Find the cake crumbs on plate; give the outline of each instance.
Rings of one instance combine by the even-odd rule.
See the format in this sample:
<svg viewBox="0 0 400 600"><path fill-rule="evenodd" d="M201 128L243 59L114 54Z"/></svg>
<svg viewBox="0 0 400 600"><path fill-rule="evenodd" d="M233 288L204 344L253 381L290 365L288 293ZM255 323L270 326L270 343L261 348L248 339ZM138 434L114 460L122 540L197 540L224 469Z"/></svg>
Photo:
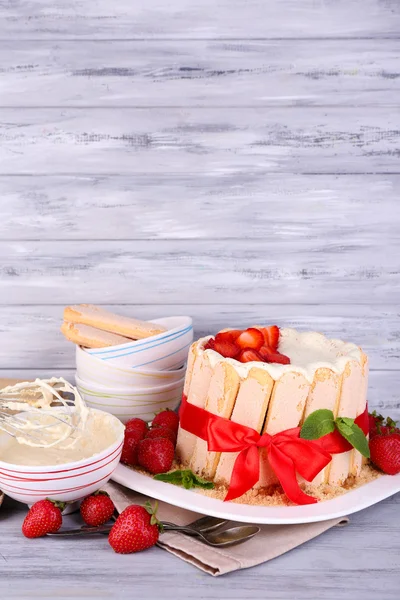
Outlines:
<svg viewBox="0 0 400 600"><path fill-rule="evenodd" d="M343 487L333 486L329 484L322 484L315 486L306 482L300 484L301 489L306 493L315 497L320 501L325 501L333 499L368 483L369 483L384 474L376 469L371 465L367 464L362 467L359 477L349 476ZM240 497L229 502L258 506L297 506L288 499L280 485L277 484L264 488L251 489ZM223 501L227 493L228 489L227 485L215 484L214 489L208 490L197 488L191 490L205 496ZM140 467L128 467L137 472L152 477L149 473ZM170 471L182 468L181 465L175 463Z"/></svg>
<svg viewBox="0 0 400 600"><path fill-rule="evenodd" d="M320 484L318 487L308 483L301 483L300 486L304 492L315 497L320 501L325 501L333 499L370 482L383 474L370 465L364 465L358 477L350 476L346 481L343 487L334 486L327 484ZM252 505L257 506L297 506L287 498L281 486L278 484L267 488L251 489L240 497L230 501L235 503ZM216 485L213 490L195 489L196 492L212 498L223 500L228 490L227 486L223 485Z"/></svg>
<svg viewBox="0 0 400 600"><path fill-rule="evenodd" d="M370 465L364 465L358 478L350 475L342 487L335 486L325 483L315 486L309 483L301 483L300 486L305 493L315 497L320 501L332 500L378 478L383 474ZM239 504L247 504L255 506L295 506L297 505L290 501L279 484L266 488L251 489L242 496L230 501ZM223 500L228 490L227 486L223 485L216 485L213 490L206 490L196 489L197 493L219 500Z"/></svg>

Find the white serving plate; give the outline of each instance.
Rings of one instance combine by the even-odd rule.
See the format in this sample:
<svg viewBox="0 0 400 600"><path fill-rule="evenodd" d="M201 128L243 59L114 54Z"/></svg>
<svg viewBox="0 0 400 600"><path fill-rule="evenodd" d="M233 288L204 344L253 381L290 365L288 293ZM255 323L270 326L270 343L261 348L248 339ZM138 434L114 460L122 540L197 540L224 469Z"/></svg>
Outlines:
<svg viewBox="0 0 400 600"><path fill-rule="evenodd" d="M133 490L164 502L202 514L235 521L262 524L295 524L322 521L351 514L375 504L400 491L400 474L393 476L383 476L363 486L334 499L316 504L301 506L272 507L254 506L223 501L207 497L199 493L166 483L154 480L150 477L137 472L125 466L120 463L112 476L113 480Z"/></svg>

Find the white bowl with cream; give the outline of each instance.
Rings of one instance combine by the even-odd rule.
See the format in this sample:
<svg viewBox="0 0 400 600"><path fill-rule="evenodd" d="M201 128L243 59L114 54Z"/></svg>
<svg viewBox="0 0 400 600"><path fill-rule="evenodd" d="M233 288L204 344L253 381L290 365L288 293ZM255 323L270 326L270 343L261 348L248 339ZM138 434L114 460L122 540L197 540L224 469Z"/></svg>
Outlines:
<svg viewBox="0 0 400 600"><path fill-rule="evenodd" d="M28 504L32 504L46 498L67 502L77 501L93 493L108 481L119 463L124 437L124 426L116 417L100 410L90 409L84 432L74 446L62 448L38 448L19 443L4 432L0 432L0 487L7 495L16 500Z"/></svg>
<svg viewBox="0 0 400 600"><path fill-rule="evenodd" d="M80 394L85 401L87 406L108 412L120 419L124 423L133 417L137 417L149 422L157 412L166 409L174 410L179 405L182 395L184 380L183 376L179 381L168 384L143 388L135 387L119 388L117 389L96 384L82 380L77 374L75 377L77 387Z"/></svg>
<svg viewBox="0 0 400 600"><path fill-rule="evenodd" d="M162 371L153 369L122 367L101 359L78 346L76 348L76 360L77 374L80 379L90 382L96 385L115 388L122 388L135 386L142 387L153 387L166 384L173 383L180 380L185 374L185 366L172 370L166 370Z"/></svg>
<svg viewBox="0 0 400 600"><path fill-rule="evenodd" d="M163 325L167 330L158 335L120 345L102 348L83 349L87 354L97 358L106 363L120 367L135 369L167 370L180 368L186 360L189 348L193 340L193 326L191 316L176 316L157 319L153 319L152 322Z"/></svg>

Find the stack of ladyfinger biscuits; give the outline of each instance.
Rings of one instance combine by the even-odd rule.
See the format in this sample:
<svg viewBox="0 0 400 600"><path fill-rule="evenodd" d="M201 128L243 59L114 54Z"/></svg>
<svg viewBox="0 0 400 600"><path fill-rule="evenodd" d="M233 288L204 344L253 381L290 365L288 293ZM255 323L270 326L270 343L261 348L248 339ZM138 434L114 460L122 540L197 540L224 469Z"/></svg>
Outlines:
<svg viewBox="0 0 400 600"><path fill-rule="evenodd" d="M165 327L149 322L123 316L117 315L97 306L88 304L82 304L66 307L64 311L64 321L62 325L61 330L67 340L84 347L89 348L100 348L123 344L128 342L153 336L161 333L165 331Z"/></svg>

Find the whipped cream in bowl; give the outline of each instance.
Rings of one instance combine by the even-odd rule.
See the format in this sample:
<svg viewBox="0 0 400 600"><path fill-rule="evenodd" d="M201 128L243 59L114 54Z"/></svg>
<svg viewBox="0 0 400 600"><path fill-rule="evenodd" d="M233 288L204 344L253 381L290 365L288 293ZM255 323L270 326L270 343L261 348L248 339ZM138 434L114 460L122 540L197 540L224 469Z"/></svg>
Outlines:
<svg viewBox="0 0 400 600"><path fill-rule="evenodd" d="M88 408L84 426L78 436L74 437L72 443L66 444L64 439L60 444L55 444L50 447L38 447L19 442L5 432L0 432L0 489L15 500L29 504L47 498L67 502L80 500L94 492L107 482L118 465L120 459L124 437L124 425L113 415L96 409Z"/></svg>

